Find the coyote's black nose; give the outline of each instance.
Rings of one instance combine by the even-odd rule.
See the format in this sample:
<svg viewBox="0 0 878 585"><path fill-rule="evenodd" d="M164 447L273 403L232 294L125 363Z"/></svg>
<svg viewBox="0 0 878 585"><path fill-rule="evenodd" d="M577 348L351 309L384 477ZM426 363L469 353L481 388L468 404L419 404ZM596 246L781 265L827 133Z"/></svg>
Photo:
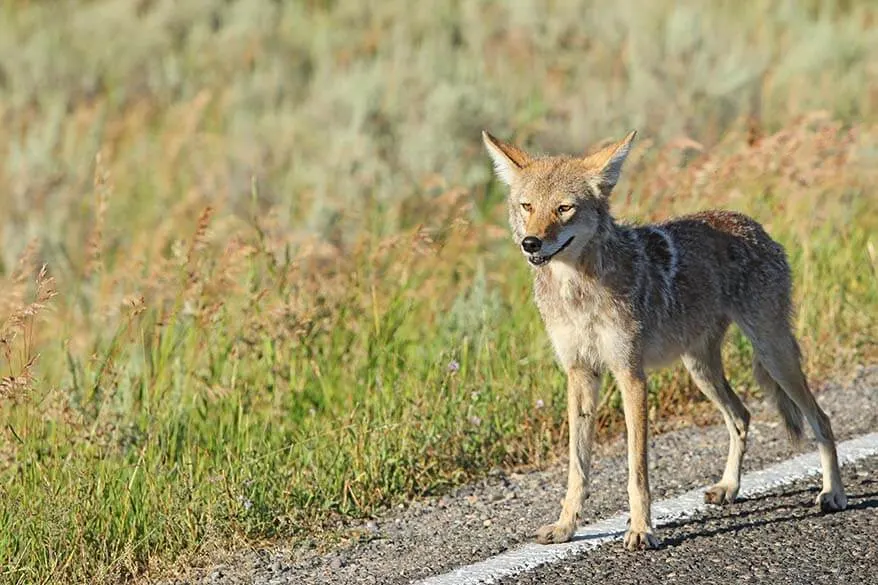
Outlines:
<svg viewBox="0 0 878 585"><path fill-rule="evenodd" d="M526 252L531 253L535 253L540 250L542 245L542 241L538 238L533 236L528 236L523 239L521 244L522 248Z"/></svg>

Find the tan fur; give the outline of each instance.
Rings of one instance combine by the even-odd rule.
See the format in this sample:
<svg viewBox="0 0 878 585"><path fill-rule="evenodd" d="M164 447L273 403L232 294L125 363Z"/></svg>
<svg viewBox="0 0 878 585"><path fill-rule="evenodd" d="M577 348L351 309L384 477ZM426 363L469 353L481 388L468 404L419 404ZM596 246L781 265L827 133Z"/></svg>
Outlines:
<svg viewBox="0 0 878 585"><path fill-rule="evenodd" d="M568 378L569 456L568 488L558 522L538 529L537 539L544 543L568 541L574 532L586 491L600 373L608 368L621 388L627 431L630 525L624 541L627 549L650 548L658 545L652 530L647 462L647 402L646 369L681 358L699 389L719 407L730 436L729 454L721 480L704 494L709 503L732 503L738 492L750 415L723 375L721 344L729 324L735 322L754 345L754 375L780 411L791 438L801 437L803 414L817 436L823 469L823 488L815 502L825 511L844 509L847 505L829 419L816 402L801 371L799 348L791 330L791 274L783 248L769 237L760 224L747 216L727 211L707 211L655 225L629 226L615 222L608 203L635 134L586 157L533 156L484 132L483 138L499 177L510 186L509 218L513 236L534 268L534 296L556 354Z"/></svg>

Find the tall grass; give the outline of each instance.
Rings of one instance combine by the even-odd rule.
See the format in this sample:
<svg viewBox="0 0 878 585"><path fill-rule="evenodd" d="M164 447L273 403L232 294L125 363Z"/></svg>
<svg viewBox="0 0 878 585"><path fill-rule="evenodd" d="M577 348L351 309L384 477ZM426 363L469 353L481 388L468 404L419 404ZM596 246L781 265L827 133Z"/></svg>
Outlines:
<svg viewBox="0 0 878 585"><path fill-rule="evenodd" d="M90 2L6 2L0 10L0 157L0 580L25 583L125 580L217 547L330 532L338 519L371 513L383 505L459 483L495 465L539 465L552 460L564 433L563 381L530 298L530 275L506 234L503 190L493 182L477 134L483 126L535 148L574 151L637 126L642 135L614 197L615 213L641 222L707 207L729 207L753 214L788 248L796 275L797 322L811 377L819 379L878 356L878 204L877 12L867 2L712 2L555 2L548 13L542 3L262 2L97 0ZM653 420L709 412L680 369L652 377ZM734 385L751 393L748 346L734 333L726 350ZM608 382L600 418L604 434L620 429L618 396Z"/></svg>

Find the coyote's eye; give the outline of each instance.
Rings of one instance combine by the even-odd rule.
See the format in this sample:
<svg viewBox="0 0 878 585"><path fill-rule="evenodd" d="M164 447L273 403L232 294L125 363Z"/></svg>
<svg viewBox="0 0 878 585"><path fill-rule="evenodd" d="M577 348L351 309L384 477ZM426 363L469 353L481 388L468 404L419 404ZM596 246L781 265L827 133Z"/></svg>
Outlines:
<svg viewBox="0 0 878 585"><path fill-rule="evenodd" d="M521 206L523 210L529 213L532 211L532 205L529 203L521 203Z"/></svg>
<svg viewBox="0 0 878 585"><path fill-rule="evenodd" d="M557 210L558 214L564 214L572 210L574 206L570 205L565 205L567 204L558 206Z"/></svg>

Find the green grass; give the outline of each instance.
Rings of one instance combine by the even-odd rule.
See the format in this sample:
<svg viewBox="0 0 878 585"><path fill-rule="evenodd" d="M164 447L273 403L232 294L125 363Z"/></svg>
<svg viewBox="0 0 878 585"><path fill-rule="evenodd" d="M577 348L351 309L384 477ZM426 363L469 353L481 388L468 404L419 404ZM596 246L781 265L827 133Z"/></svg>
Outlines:
<svg viewBox="0 0 878 585"><path fill-rule="evenodd" d="M878 86L878 13L866 2L712 2L555 2L548 16L539 2L436 2L419 11L402 2L187 2L109 0L54 2L16 0L0 6L0 200L0 579L12 583L125 581L213 551L281 538L331 537L339 521L476 477L493 466L542 465L555 460L564 441L564 382L530 297L530 275L505 230L504 190L494 182L478 136L483 126L535 149L576 151L637 126L640 137L614 198L617 215L643 221L709 207L731 207L754 215L788 248L796 279L797 325L811 379L823 379L878 356L878 204ZM652 376L652 414L656 427L672 417L712 421L710 411L678 367ZM755 393L749 373L749 346L734 332L725 352L731 379L744 394ZM621 430L618 396L608 382L600 415L603 437Z"/></svg>

